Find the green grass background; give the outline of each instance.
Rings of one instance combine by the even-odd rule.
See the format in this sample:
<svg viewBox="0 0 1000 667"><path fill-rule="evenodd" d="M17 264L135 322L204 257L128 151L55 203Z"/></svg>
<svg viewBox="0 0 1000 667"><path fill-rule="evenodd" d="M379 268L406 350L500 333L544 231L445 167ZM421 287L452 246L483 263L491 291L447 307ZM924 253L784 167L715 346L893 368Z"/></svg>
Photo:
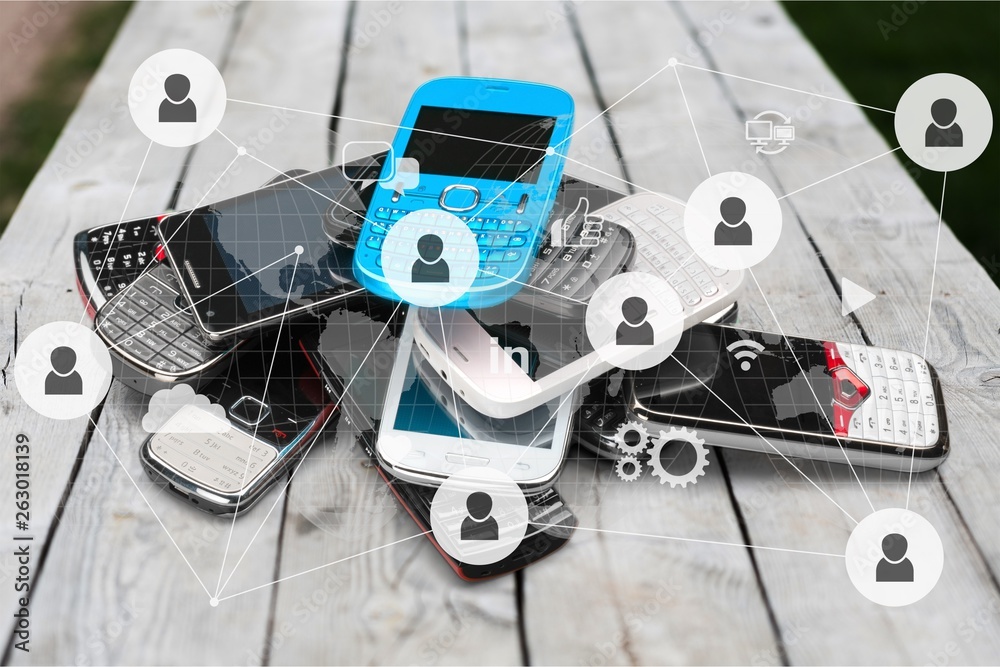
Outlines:
<svg viewBox="0 0 1000 667"><path fill-rule="evenodd" d="M42 66L35 86L28 95L13 105L6 125L0 128L0 234L5 229L21 197L52 148L91 77L99 66L110 43L131 6L131 2L92 2L77 16L69 38Z"/></svg>
<svg viewBox="0 0 1000 667"><path fill-rule="evenodd" d="M937 72L953 72L972 80L986 93L996 116L1000 109L1000 2L974 2L899 0L887 2L785 2L783 6L856 99L866 104L892 109L905 89L920 77ZM43 66L35 91L12 109L9 125L0 129L0 234L6 226L20 198L47 155L129 9L130 2L94 2L79 18L73 38ZM1000 136L994 136L985 153L973 164L949 176L943 216L959 238L1000 285ZM932 203L939 206L942 175L907 165ZM896 145L891 115L867 110L870 119L892 145ZM898 154L905 164L909 159Z"/></svg>
<svg viewBox="0 0 1000 667"><path fill-rule="evenodd" d="M978 85L989 100L994 114L994 134L985 152L972 165L948 175L944 206L944 219L967 248L987 270L996 284L1000 284L1000 129L997 125L1000 112L1000 2L913 1L898 0L891 2L784 2L783 6L858 102L893 110L904 91L913 82L931 73L946 72L961 75ZM920 169L899 151L898 157L916 177L916 181L937 209L941 201L942 174ZM869 118L892 146L896 146L892 115L866 109Z"/></svg>

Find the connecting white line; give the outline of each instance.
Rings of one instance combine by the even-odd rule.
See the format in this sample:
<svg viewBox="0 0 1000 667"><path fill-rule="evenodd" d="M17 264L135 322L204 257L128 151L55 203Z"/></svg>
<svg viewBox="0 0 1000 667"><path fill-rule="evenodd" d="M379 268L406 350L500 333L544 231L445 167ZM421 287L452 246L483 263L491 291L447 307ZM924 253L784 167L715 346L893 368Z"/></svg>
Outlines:
<svg viewBox="0 0 1000 667"><path fill-rule="evenodd" d="M191 572L208 597L211 598L209 591L187 558L149 502L145 495L135 481L94 420L91 417L89 420L114 457L117 462L145 503L148 508Z"/></svg>
<svg viewBox="0 0 1000 667"><path fill-rule="evenodd" d="M295 253L291 253L282 257L254 272L245 276L234 282L202 298L175 312L172 312L167 318L171 317L192 311L193 307L202 303L240 283L295 255ZM146 327L121 340L110 345L108 349L114 349L118 348L126 342L153 328L165 320L161 318L157 323ZM112 307L111 313L115 313L115 308Z"/></svg>
<svg viewBox="0 0 1000 667"><path fill-rule="evenodd" d="M793 191L785 194L776 199L780 200L797 193L833 178L875 160L890 154L901 148L899 145L897 147L840 171L815 182Z"/></svg>
<svg viewBox="0 0 1000 667"><path fill-rule="evenodd" d="M845 554L838 554L773 547L691 538L622 531L615 530L576 526L575 530L632 537L650 538L695 543L699 543L753 549L801 554L833 557L838 558L845 558ZM565 527L558 524L545 524L529 521L530 525L542 527Z"/></svg>
<svg viewBox="0 0 1000 667"><path fill-rule="evenodd" d="M936 235L936 239L929 298L922 357L926 360L933 301L941 233L943 222L943 211L947 176L947 172L944 172L942 183L942 191L939 209L939 216ZM907 484L907 489L905 509L908 509L915 457L916 449L914 446L911 451L911 458Z"/></svg>
<svg viewBox="0 0 1000 667"><path fill-rule="evenodd" d="M294 253L296 257L290 279L285 303L276 333L276 339L262 393L261 400L267 402L268 391L273 371L274 362L282 339L281 335L292 291L295 286L295 276L300 257L299 253ZM235 531L235 524L242 501L242 493L238 498L233 514L230 532L228 537L218 578L215 596L217 600L221 586L232 538ZM257 435L263 418L264 403L260 403L258 410L257 420L254 426L251 442L257 442ZM246 456L246 464L243 479L249 479L249 470L253 455L252 445Z"/></svg>
<svg viewBox="0 0 1000 667"><path fill-rule="evenodd" d="M320 438L317 436L308 446L299 458L294 468L290 473L288 479L247 545L217 594L221 594L231 579L270 516L280 501L284 497L288 487L310 452ZM333 417L342 402L348 395L348 391L351 386L384 334L388 329L389 325L396 317L401 304L397 304L392 314L388 319L379 334L375 339L372 346L358 365L358 369L346 384L340 396L335 403L324 423L318 428L321 433Z"/></svg>
<svg viewBox="0 0 1000 667"><path fill-rule="evenodd" d="M95 280L95 284L99 285L101 276L106 268L107 261L116 240L118 232L122 225L129 205L136 188L153 143L151 140L145 152L143 159L137 172L136 178L131 188L125 204L122 210L119 222L116 225L103 260L102 261ZM92 302L88 299L79 323L81 325L87 315L87 307Z"/></svg>
<svg viewBox="0 0 1000 667"><path fill-rule="evenodd" d="M303 182L296 176L288 176L288 178L280 183L285 183L292 181L328 201L332 204L351 214L357 215L358 213L340 202L333 199L324 193L315 189ZM247 156L279 174L284 174L284 172L247 151L246 156ZM362 215L362 219L374 226L388 232L387 228L379 222ZM220 130L216 129L219 134L231 144L239 150L239 146Z"/></svg>
<svg viewBox="0 0 1000 667"><path fill-rule="evenodd" d="M699 377L695 374L678 358L674 356L675 361L690 375L695 379L715 398L725 407L731 411L741 422L749 428L780 456L807 481L825 497L829 500L849 518L856 524L860 523L856 519L831 497L772 443L760 433L756 426L752 425L741 415L736 410L730 406Z"/></svg>
<svg viewBox="0 0 1000 667"><path fill-rule="evenodd" d="M651 190L645 187L610 173L591 166L577 160L565 154L558 154L568 161L586 168L630 186L647 193L656 195L665 199L682 205L686 205L685 201L662 193Z"/></svg>
<svg viewBox="0 0 1000 667"><path fill-rule="evenodd" d="M547 149L474 137L399 125L388 123L348 117L326 113L292 108L242 100L232 98L228 98L227 102L233 102L306 114L359 123L404 130L426 134L450 137L502 146L512 147L527 150L540 151L544 153Z"/></svg>
<svg viewBox="0 0 1000 667"><path fill-rule="evenodd" d="M795 353L787 336L756 277L752 269L747 269L761 295L768 310L771 314L786 346L792 354L793 359L812 395L814 400L843 454L845 460L870 506L873 513L876 511L873 504L864 487L846 451L840 438L837 434L829 417L823 409L823 405L820 401L808 374Z"/></svg>
<svg viewBox="0 0 1000 667"><path fill-rule="evenodd" d="M237 154L230 162L213 184L204 194L196 205L190 211L171 236L166 240L165 245L178 233L183 226L190 218L194 211L201 205L204 200L228 171L239 156ZM131 283L119 292L124 293L138 282L142 278L154 267L158 265L158 262L150 262ZM117 311L113 305L109 313L110 315ZM124 340L110 346L113 348L124 342ZM148 327L142 331L145 331L153 327Z"/></svg>
<svg viewBox="0 0 1000 667"><path fill-rule="evenodd" d="M890 110L868 105L858 103L853 101L824 95L815 92L763 81L689 64L678 61L676 65L729 77L795 92L806 94L812 96L853 105L887 113L894 114L895 112Z"/></svg>
<svg viewBox="0 0 1000 667"><path fill-rule="evenodd" d="M576 130L565 140L554 147L557 149L564 144L568 144L570 140L585 128L605 115L613 108L632 94L672 65L670 62L662 67L636 86L631 90Z"/></svg>
<svg viewBox="0 0 1000 667"><path fill-rule="evenodd" d="M346 557L294 574L283 577L271 582L253 587L218 599L220 602L286 581L301 576L365 555L388 548L431 533L433 531L427 530L387 544L378 546L362 552Z"/></svg>
<svg viewBox="0 0 1000 667"><path fill-rule="evenodd" d="M221 583L217 587L216 595L213 597L189 561L170 534L166 527L158 516L141 490L99 428L91 418L91 424L102 438L119 465L126 474L208 597L217 601L226 600L283 582L337 564L429 534L431 531L426 531L294 574L220 598L218 597L229 583L269 517L285 494L292 479L298 471L311 449L319 439L318 437L312 441L289 475L289 477L281 493L280 493L225 581L221 582L235 526L235 514L226 548L218 581ZM799 89L722 72L699 66L672 61L652 74L612 104L577 129L566 139L558 144L558 146L568 144L571 138L606 114L612 109L671 66L681 66L887 113L894 113L893 111L833 97L810 91ZM496 145L546 152L546 149L536 147L425 130L399 125L262 103L229 98L228 101L252 106L280 109L306 114L385 127L479 141ZM599 532L644 538L666 539L666 540L682 541L683 542L714 544L716 545L843 558L844 556L840 554L830 554L828 553L779 548L778 547L764 547L764 546L610 530L609 529L598 529L598 528L576 527L577 530ZM678 362L688 374L695 378L710 393L733 413L805 479L820 492L820 493L834 504L839 509L849 518L857 524L856 520L813 481L798 467L791 460L776 448L772 443L761 435L757 428L746 422L739 413L723 401L717 394L678 360ZM929 338L931 308L934 296L934 281L936 276L937 258L938 259L939 244L940 244L941 225L943 224L944 189L947 174L945 174L945 183L942 186L941 211L939 212L938 231L937 231L937 244L935 246L934 271L932 272L930 303L928 307L927 327L925 331L924 356L925 356ZM562 158L645 192L653 193L679 203L685 203L653 191L613 174L606 172L571 158L567 155L559 154ZM693 118L692 113L677 69L675 68L675 75L705 166L711 177L711 170ZM782 196L779 200L818 184L900 149L898 147ZM321 429L330 421L346 395L348 390L360 371L375 349L375 344L364 357L358 370L344 388L344 392L336 402ZM178 231L188 220L209 194L212 192L234 163L239 156L233 158L220 175L199 201L188 213L178 227ZM152 142L148 146L134 184L127 200L118 225L115 227L116 234L121 225L145 163L151 150ZM307 185L295 177L289 177L293 181L326 199L335 205L355 215L357 212ZM584 302L524 283L517 283L562 298L580 303ZM560 409L567 400L571 400L582 381L577 383L572 392L566 394L560 403ZM262 269L249 275L240 280L246 279L290 257L290 254L267 266ZM247 154L255 160L277 172L282 173L267 162L253 155ZM912 481L913 459L911 457L910 479L907 486L907 508L910 496L910 482ZM494 202L496 199L508 190L512 183L489 202L480 208L480 212ZM277 347L272 355L271 367L268 372L268 379L265 381L265 394L275 359ZM240 147L227 136L219 130L215 130L236 148ZM366 218L366 222L383 229L386 228L378 222ZM99 272L98 279L103 271L108 257L110 255L110 247ZM153 265L147 266L135 280L142 278L150 269ZM544 156L537 161L525 173L528 173L544 160ZM377 343L388 328L388 321L376 340ZM851 469L859 484L862 484L852 464ZM862 485L862 491L871 506L871 501ZM773 317L774 312L768 303L765 295L764 299ZM541 432L537 433L528 447L530 447L539 436ZM177 314L183 313L197 304L190 305ZM390 322L397 315L399 306L397 305ZM542 428L542 431L555 416L554 413ZM282 314L282 323L278 325L280 329L284 322L284 313ZM228 286L210 296L212 296L232 286ZM550 524L533 524L537 526L550 526ZM286 298L286 312L287 312L288 299ZM843 446L837 438L843 452ZM775 316L775 322L779 322ZM112 346L120 345L120 342ZM482 271L489 275L489 272ZM810 390L813 391L810 383ZM787 336L785 340L788 343ZM813 394L816 397L815 390ZM296 259L296 267L298 262ZM754 279L756 283L756 276ZM454 390L453 390L453 397L454 397ZM525 451L528 449L526 446Z"/></svg>
<svg viewBox="0 0 1000 667"><path fill-rule="evenodd" d="M691 125L709 177L712 177L712 172L708 164L706 155L699 137L693 116L680 78L679 71L675 66L674 68L675 76L681 93L684 104L688 114Z"/></svg>

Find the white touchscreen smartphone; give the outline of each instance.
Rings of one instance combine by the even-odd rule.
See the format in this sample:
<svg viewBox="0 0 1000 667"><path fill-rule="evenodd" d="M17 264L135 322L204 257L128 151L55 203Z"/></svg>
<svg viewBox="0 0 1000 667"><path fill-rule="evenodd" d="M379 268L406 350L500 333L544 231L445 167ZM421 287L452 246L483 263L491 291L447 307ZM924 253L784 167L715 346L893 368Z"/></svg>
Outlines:
<svg viewBox="0 0 1000 667"><path fill-rule="evenodd" d="M552 486L565 459L573 415L578 406L578 391L557 397L511 418L494 418L480 414L458 395L432 377L425 364L428 350L418 349L414 342L417 314L421 309L411 308L402 331L388 388L376 443L376 452L383 465L399 478L419 484L438 485L450 475L471 466L490 467L507 475L526 492L535 492Z"/></svg>

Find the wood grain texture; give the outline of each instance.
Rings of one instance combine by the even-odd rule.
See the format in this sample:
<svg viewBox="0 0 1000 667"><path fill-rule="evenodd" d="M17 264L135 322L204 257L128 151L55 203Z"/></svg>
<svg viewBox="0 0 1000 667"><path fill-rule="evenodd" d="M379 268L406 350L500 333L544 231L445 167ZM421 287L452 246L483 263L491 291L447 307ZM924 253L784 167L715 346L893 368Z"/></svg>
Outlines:
<svg viewBox="0 0 1000 667"><path fill-rule="evenodd" d="M344 419L296 476L291 488L281 563L281 577L287 577L374 549L380 549L279 583L269 655L273 664L472 664L486 661L507 664L521 662L513 576L476 584L461 582L423 536L392 546L384 546L417 534L416 525L397 505L354 441L354 430ZM459 18L452 3L389 3L360 3L355 10L335 155L349 141L390 141L414 88L431 77L460 74ZM387 69L392 69L391 86L385 85ZM358 36L378 33L369 42ZM383 126L350 119L377 121Z"/></svg>
<svg viewBox="0 0 1000 667"><path fill-rule="evenodd" d="M260 662L270 613L269 604L208 606L222 576L228 579L244 549L249 553L232 576L230 585L241 590L273 579L282 514L280 509L264 521L272 500L283 498L276 492L237 521L230 543L231 518L215 518L193 510L150 483L138 462L138 445L147 437L139 425L147 401L136 393L116 385L112 390L80 475L84 481L101 475L93 470L104 470L114 484L77 488L66 510L66 518L90 524L84 536L67 526L58 533L48 568L55 583L80 567L75 555L81 542L94 560L92 579L81 586L80 594L99 601L96 611L83 607L62 611L74 620L58 630L65 636L47 646L60 646L51 661L75 661L81 656L127 663L155 662L160 655L186 663ZM346 6L260 3L236 8L230 19L239 30L218 59L231 96L255 96L261 81L280 81L289 64L304 58L335 72L339 64L339 51L318 48L318 32L281 49L285 61L276 59L273 45L260 54L262 36L269 29L287 31L298 25L318 26L312 19L321 15L332 28L346 15ZM287 117L268 109L246 106L229 110L221 129L240 140L249 136L247 149L281 170L300 166L318 168L326 162L324 120L316 116ZM237 153L219 134L193 149L180 199L181 205L198 203L205 196L213 200L255 188L275 174L272 169L243 156L243 168L224 170ZM298 108L316 99L332 105L334 78L308 88L285 86L284 91L298 94L282 101ZM105 655L94 656L93 638L118 623L128 631L99 645ZM118 467L109 449L113 448L151 505L151 511ZM36 599L35 605L64 604L53 590L53 600ZM166 21L184 21L184 14L159 18ZM228 543L229 554L224 576L220 574ZM210 638L225 635L233 642L219 642ZM127 520L101 521L101 517L119 517ZM270 139L261 133L262 127L273 133ZM202 582L188 569L184 557ZM195 639L178 643L180 637Z"/></svg>
<svg viewBox="0 0 1000 667"><path fill-rule="evenodd" d="M793 214L784 223L799 227L829 265L828 287L807 303L784 309L769 293L768 299L783 328L804 319L822 336L835 338L843 323L855 324L849 340L921 352L937 219L934 207L922 196L893 155L889 155L784 199ZM937 588L921 602L887 615L847 588L842 562L794 560L770 553L757 556L784 638L784 647L793 663L832 660L843 663L928 661L953 639L960 621L990 608L998 593L988 565L960 517L965 509L952 503L935 472L915 479L910 506L924 515L939 531L948 555L947 567ZM804 155L787 151L764 165L775 177L781 193L793 192L890 149L857 107L725 77L682 70L684 78L713 77L734 102L737 128L759 109L779 107L797 114ZM710 68L752 78L762 78L744 56L765 44L775 61L794 63L775 83L850 100L850 95L827 72L819 59L777 5L751 5L707 50ZM980 400L955 399L949 390L968 369L944 367L945 400L957 447L942 471L978 447L970 426L986 418L982 406L988 403L989 392L977 392ZM803 501L784 502L779 491L747 523L759 544L770 544L787 537L789 526L802 526L808 517ZM784 462L775 463L777 474L750 455L728 456L734 470L753 470L750 485L734 474L734 492L744 505L757 494L782 487L794 474ZM857 470L876 509L905 505L906 474ZM812 466L832 487L831 496L860 519L871 510L841 466ZM881 294L872 305L857 311L857 322L840 317L837 286L844 275ZM939 271L961 256L962 274L983 288L989 280L949 233L942 235ZM998 648L995 634L981 632L961 641L961 659L976 662L988 661ZM819 551L840 551L847 533L806 528L816 538ZM692 35L723 8L684 5ZM985 296L981 305L968 310L973 321L985 324L976 311L996 320L996 298L977 290L975 299ZM898 192L894 205L884 212L873 206L875 193ZM981 491L977 501L996 505L996 490ZM761 313L761 328L775 329L768 310ZM760 275L774 260L770 259L756 273ZM963 352L973 346L960 342Z"/></svg>
<svg viewBox="0 0 1000 667"><path fill-rule="evenodd" d="M52 319L80 319L67 248L75 230L119 219L135 182L126 218L160 212L185 172L179 207L255 189L280 169L324 167L348 141L389 141L414 87L432 77L455 74L520 78L563 86L577 101L577 129L615 105L572 140L567 172L620 189L645 188L686 198L710 171L746 170L783 195L781 244L746 283L739 322L748 328L923 351L938 230L937 201L926 201L913 178L940 183L939 173L905 171L894 154L821 182L817 181L891 149L856 106L810 94L852 99L776 3L375 3L140 3L135 6L0 243L0 361L3 365L0 413L9 433L26 432L33 440L33 521L37 553L58 509L63 512L32 599L33 651L12 656L20 664L384 664L565 664L921 664L940 660L989 665L1000 653L996 622L1000 549L994 432L1000 403L1000 292L945 225L941 230L926 355L942 377L954 452L939 471L914 476L908 504L937 527L945 546L945 571L935 591L910 608L886 609L868 602L850 586L841 557L744 548L740 544L841 554L853 524L840 508L859 519L875 509L905 505L907 475L859 468L860 486L847 466L803 461L713 449L707 475L695 487L670 489L650 479L623 485L608 464L574 447L557 487L580 521L580 530L560 552L514 577L474 585L459 580L400 508L354 442L356 428L344 421L322 437L284 496L274 491L236 524L224 578L246 551L215 609L177 550L214 593L231 521L199 514L150 483L137 462L145 400L116 384L90 437L85 419L61 423L36 416L18 397L11 378L16 347L29 331ZM291 111L230 101L221 131L268 165L243 156L225 172L236 149L218 133L189 151L153 146L136 184L136 173L149 144L129 118L123 92L135 68L153 52L172 47L193 48L221 66L230 98L300 110ZM797 139L781 156L757 156L744 140L743 121L772 107L795 116ZM851 317L840 317L839 283L844 275L879 295ZM809 91L800 93L686 67L661 70L671 56L689 64ZM13 608L10 554L0 557L3 609ZM12 478L3 477L0 498L13 498ZM343 47L348 56L339 96Z"/></svg>
<svg viewBox="0 0 1000 667"><path fill-rule="evenodd" d="M641 482L625 484L616 478L609 463L598 464L590 454L580 454L556 485L569 506L579 515L581 528L562 552L525 572L525 626L530 658L544 664L566 662L618 664L732 662L767 645L771 633L749 559L744 550L587 531L587 528L742 543L722 472L713 465L695 488L669 489L648 476ZM595 90L588 79L567 6L553 3L540 5L473 5L469 7L472 75L491 74L555 82L573 93L577 106L576 127L586 127L573 140L569 155L582 155L594 145L606 148L584 162L610 174L622 174L603 117L589 124L603 109L594 98L599 92L609 106L638 82L634 75ZM670 172L658 164L656 174L633 171L631 157L643 150L667 149L662 133L641 134L635 129L649 122L650 107L642 107L642 115L610 113L628 169L638 182L652 188L666 189ZM589 26L607 27L608 15L622 11L619 5L604 5L601 15L587 15L592 6L579 6L579 17L586 33ZM608 40L586 40L586 50L598 70L610 63ZM697 634L707 619L734 629L723 643ZM668 37L677 24L668 22L639 28ZM607 176L573 163L576 174L608 182ZM666 111L657 99L655 107L660 118ZM552 623L558 618L573 618L572 623ZM478 63L494 63L489 70ZM616 189L628 188L620 180Z"/></svg>
<svg viewBox="0 0 1000 667"><path fill-rule="evenodd" d="M0 398L7 432L23 432L32 439L32 523L36 568L58 505L70 482L77 455L84 451L88 422L86 418L62 422L42 418L24 404L13 384L16 345L38 326L57 319L81 321L84 309L75 288L70 245L73 234L87 227L158 212L167 204L184 159L183 151L153 146L144 169L138 171L150 142L132 123L124 97L133 72L152 52L173 46L197 49L211 59L219 59L230 21L220 19L210 4L191 3L172 8L159 2L138 7L130 13L47 159L21 201L0 244L2 319L0 334L5 380ZM40 662L74 661L88 640L103 636L104 625L97 614L90 620L90 586L83 586L68 595L58 573L36 589L32 601L32 612L66 619L37 630L38 647L29 657L15 650L14 658L25 656ZM112 469L103 465L95 479L91 468L77 478L84 488L94 489ZM72 581L77 580L82 554L79 543L61 554L74 562ZM12 477L0 479L1 497L13 499ZM3 586L4 607L13 606L12 586ZM10 572L12 561L9 551L3 555L4 571ZM58 527L68 526L78 519L67 513ZM2 625L8 638L11 617L6 615ZM112 616L120 611L113 601L108 611ZM63 547L54 545L51 552L55 559ZM84 612L70 622L71 609ZM6 523L1 533L8 538L10 528ZM136 41L137 34L148 36Z"/></svg>

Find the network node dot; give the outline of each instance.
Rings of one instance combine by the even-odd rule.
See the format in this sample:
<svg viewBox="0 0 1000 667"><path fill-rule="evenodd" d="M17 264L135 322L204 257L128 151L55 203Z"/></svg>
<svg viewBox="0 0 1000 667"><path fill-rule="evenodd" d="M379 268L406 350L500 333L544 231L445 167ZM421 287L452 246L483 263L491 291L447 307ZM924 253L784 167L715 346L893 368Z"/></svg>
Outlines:
<svg viewBox="0 0 1000 667"><path fill-rule="evenodd" d="M668 61L668 66L672 66L670 67L676 66L678 62L677 59L672 57Z"/></svg>
<svg viewBox="0 0 1000 667"><path fill-rule="evenodd" d="M548 156L554 155L555 151L554 147L550 146L548 147L547 147L545 151Z"/></svg>
<svg viewBox="0 0 1000 667"><path fill-rule="evenodd" d="M210 605L213 607L217 607L219 603L219 601L217 597L212 597L210 600Z"/></svg>
<svg viewBox="0 0 1000 667"><path fill-rule="evenodd" d="M245 147L240 145L237 149L237 155L242 156L246 155L247 151Z"/></svg>
<svg viewBox="0 0 1000 667"><path fill-rule="evenodd" d="M297 245L294 250L294 252L298 255L299 255L303 254L304 250L303 246L301 245Z"/></svg>

